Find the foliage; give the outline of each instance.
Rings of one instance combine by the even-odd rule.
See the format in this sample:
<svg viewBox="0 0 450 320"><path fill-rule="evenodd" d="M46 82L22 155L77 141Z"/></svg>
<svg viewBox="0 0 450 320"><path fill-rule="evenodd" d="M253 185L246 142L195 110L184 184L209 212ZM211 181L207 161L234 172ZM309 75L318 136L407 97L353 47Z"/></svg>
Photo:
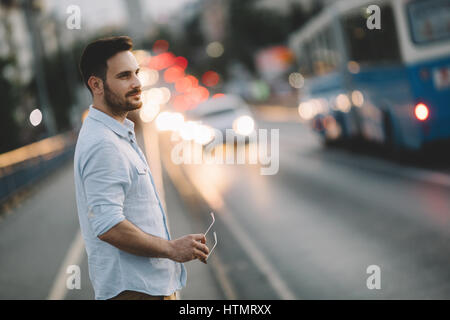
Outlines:
<svg viewBox="0 0 450 320"><path fill-rule="evenodd" d="M18 100L17 89L4 75L5 68L14 64L14 60L10 58L0 58L0 82L1 102L2 106L0 109L0 154L15 148L19 142L19 127L14 117L14 111Z"/></svg>

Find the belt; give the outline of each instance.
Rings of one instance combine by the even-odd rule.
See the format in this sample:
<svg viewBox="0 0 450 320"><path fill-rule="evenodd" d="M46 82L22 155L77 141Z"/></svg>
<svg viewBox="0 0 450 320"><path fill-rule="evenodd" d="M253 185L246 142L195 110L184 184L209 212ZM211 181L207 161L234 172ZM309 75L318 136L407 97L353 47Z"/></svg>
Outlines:
<svg viewBox="0 0 450 320"><path fill-rule="evenodd" d="M157 296L149 295L141 292L126 290L116 296L108 300L176 300L176 292L169 296Z"/></svg>

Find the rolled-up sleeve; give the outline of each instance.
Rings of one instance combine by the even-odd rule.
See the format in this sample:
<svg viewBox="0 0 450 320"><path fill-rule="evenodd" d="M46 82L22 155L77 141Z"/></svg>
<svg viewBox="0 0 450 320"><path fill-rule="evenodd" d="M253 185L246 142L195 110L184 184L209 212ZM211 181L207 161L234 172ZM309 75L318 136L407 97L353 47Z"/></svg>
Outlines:
<svg viewBox="0 0 450 320"><path fill-rule="evenodd" d="M123 206L126 192L131 184L131 179L129 169L126 161L117 147L112 144L105 143L96 146L87 153L87 157L82 168L82 178L86 196L86 200L88 209L87 216L93 232L97 237L105 233L110 229L125 219L123 212Z"/></svg>

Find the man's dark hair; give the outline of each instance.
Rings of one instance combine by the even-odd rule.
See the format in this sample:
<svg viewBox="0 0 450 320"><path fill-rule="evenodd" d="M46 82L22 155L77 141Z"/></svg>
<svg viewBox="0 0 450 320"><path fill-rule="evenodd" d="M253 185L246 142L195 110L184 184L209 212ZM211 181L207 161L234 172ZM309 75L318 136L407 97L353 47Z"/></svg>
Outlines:
<svg viewBox="0 0 450 320"><path fill-rule="evenodd" d="M107 64L107 60L116 54L123 51L128 51L133 48L133 44L131 38L127 36L117 36L113 37L104 38L94 41L87 45L82 54L79 66L83 80L88 89L92 92L88 85L88 81L91 76L95 76L100 78L104 81L106 80Z"/></svg>

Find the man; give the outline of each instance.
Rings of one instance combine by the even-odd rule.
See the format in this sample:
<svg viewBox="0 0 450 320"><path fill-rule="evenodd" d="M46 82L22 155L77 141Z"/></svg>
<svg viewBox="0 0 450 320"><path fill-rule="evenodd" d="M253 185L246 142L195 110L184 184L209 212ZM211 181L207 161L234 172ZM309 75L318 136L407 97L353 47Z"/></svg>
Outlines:
<svg viewBox="0 0 450 320"><path fill-rule="evenodd" d="M192 260L198 259L205 263L209 250L205 244L206 240L203 234L188 235L175 240L171 239L167 228L166 217L156 190L150 170L144 155L136 142L133 122L126 118L129 112L141 108L141 84L138 78L139 66L131 51L133 43L129 37L122 36L97 40L86 47L80 61L80 69L83 79L93 98L93 103L79 133L74 160L74 173L79 221L87 252L90 278L94 288L96 299L175 299L175 293L186 284L186 271L182 263Z"/></svg>

